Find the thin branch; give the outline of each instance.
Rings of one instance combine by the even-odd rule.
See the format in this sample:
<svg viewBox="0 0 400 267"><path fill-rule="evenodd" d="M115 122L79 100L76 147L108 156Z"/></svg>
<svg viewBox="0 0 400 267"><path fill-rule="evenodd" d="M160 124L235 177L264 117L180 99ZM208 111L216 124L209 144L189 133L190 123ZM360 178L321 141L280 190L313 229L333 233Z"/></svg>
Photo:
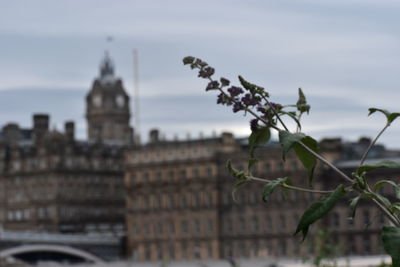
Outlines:
<svg viewBox="0 0 400 267"><path fill-rule="evenodd" d="M385 126L378 134L375 138L370 144L363 155L360 162L359 166L361 166L364 162L366 159L369 152L375 144L379 138L383 133L390 125L390 123L387 123Z"/></svg>
<svg viewBox="0 0 400 267"><path fill-rule="evenodd" d="M306 145L300 141L297 142L297 143L307 150L310 153L321 161L327 165L340 175L340 176L346 180L351 183L354 183L353 179L352 179L326 159L311 149Z"/></svg>
<svg viewBox="0 0 400 267"><path fill-rule="evenodd" d="M395 226L400 226L400 221L389 212L385 206L381 204L378 200L374 199L371 200L378 206L378 207L389 219Z"/></svg>
<svg viewBox="0 0 400 267"><path fill-rule="evenodd" d="M281 184L281 186L286 188L288 189L300 191L312 193L325 194L329 194L335 192L333 191L327 191L310 189L294 186L289 185L285 184ZM271 180L259 178L258 177L248 176L247 178L251 180L265 183L269 183L272 182Z"/></svg>

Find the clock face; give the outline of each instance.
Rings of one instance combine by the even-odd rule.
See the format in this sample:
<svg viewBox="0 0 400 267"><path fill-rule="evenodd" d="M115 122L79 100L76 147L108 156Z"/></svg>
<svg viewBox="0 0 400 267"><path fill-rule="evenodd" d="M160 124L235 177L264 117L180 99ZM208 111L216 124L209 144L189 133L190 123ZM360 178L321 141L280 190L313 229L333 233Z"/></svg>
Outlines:
<svg viewBox="0 0 400 267"><path fill-rule="evenodd" d="M121 108L124 107L125 101L124 96L122 95L117 95L115 100L117 105L117 106Z"/></svg>
<svg viewBox="0 0 400 267"><path fill-rule="evenodd" d="M101 95L95 95L93 98L93 103L96 107L100 107L102 104L102 100Z"/></svg>

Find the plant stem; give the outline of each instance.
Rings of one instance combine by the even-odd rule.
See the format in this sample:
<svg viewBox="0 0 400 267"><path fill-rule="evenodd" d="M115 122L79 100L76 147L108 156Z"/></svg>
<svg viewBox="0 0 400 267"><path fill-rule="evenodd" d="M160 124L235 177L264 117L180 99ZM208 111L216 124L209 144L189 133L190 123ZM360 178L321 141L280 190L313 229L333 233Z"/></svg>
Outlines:
<svg viewBox="0 0 400 267"><path fill-rule="evenodd" d="M375 138L370 144L364 153L361 159L359 166L361 166L364 162L366 159L369 152L375 144L379 138L383 133L390 125L390 123L387 123L385 126L378 134Z"/></svg>
<svg viewBox="0 0 400 267"><path fill-rule="evenodd" d="M378 207L389 219L395 226L400 226L400 221L389 212L385 206L380 203L380 202L375 199L372 199L372 200Z"/></svg>
<svg viewBox="0 0 400 267"><path fill-rule="evenodd" d="M289 189L294 190L306 192L322 194L329 194L335 192L333 191L327 191L310 189L294 186L289 185L285 184L281 184L281 186ZM269 183L272 182L271 180L259 178L258 177L248 176L247 178L251 180L265 183Z"/></svg>

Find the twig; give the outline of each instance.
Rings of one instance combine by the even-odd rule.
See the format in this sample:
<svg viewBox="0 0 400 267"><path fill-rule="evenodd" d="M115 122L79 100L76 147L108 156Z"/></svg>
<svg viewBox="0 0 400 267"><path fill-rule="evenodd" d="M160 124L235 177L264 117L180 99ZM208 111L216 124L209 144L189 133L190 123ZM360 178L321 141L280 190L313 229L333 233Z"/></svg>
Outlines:
<svg viewBox="0 0 400 267"><path fill-rule="evenodd" d="M370 144L364 153L361 159L359 166L361 166L364 162L366 159L369 152L375 144L379 138L383 133L390 125L390 123L387 123L385 126L378 134L375 138Z"/></svg>

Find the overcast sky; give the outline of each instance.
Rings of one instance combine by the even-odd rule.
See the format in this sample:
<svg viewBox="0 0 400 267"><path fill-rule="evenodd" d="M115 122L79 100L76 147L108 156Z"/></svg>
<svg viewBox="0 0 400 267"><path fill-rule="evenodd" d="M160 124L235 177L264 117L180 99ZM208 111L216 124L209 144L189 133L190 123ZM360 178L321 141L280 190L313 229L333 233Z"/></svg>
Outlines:
<svg viewBox="0 0 400 267"><path fill-rule="evenodd" d="M205 135L226 130L233 131L238 137L249 133L248 118L232 113L229 108L216 106L216 95L204 92L205 82L198 79L196 73L180 63L183 56L190 55L202 58L217 69L217 74L234 80L239 73L249 80L268 88L274 102L296 102L297 87L302 87L312 106L311 113L304 121L304 131L318 138L340 136L347 140L355 140L362 135L374 136L384 124L382 116L367 117L367 107L379 107L400 112L400 2L396 0L346 0L324 1L317 0L243 1L205 0L201 1L181 0L156 1L144 0L116 1L94 0L16 0L2 2L0 8L0 126L13 120L24 127L31 127L31 113L43 111L52 115L51 126L61 129L65 120L76 120L79 138L86 138L86 129L84 97L98 73L98 67L105 49L109 49L116 66L116 72L123 80L126 88L131 94L133 81L132 48L139 50L141 102L141 133L145 136L150 128L158 127L170 139L176 134L183 138L189 133L195 138L201 132ZM383 136L382 141L389 146L400 148L400 120ZM114 36L114 42L106 44L106 36Z"/></svg>

